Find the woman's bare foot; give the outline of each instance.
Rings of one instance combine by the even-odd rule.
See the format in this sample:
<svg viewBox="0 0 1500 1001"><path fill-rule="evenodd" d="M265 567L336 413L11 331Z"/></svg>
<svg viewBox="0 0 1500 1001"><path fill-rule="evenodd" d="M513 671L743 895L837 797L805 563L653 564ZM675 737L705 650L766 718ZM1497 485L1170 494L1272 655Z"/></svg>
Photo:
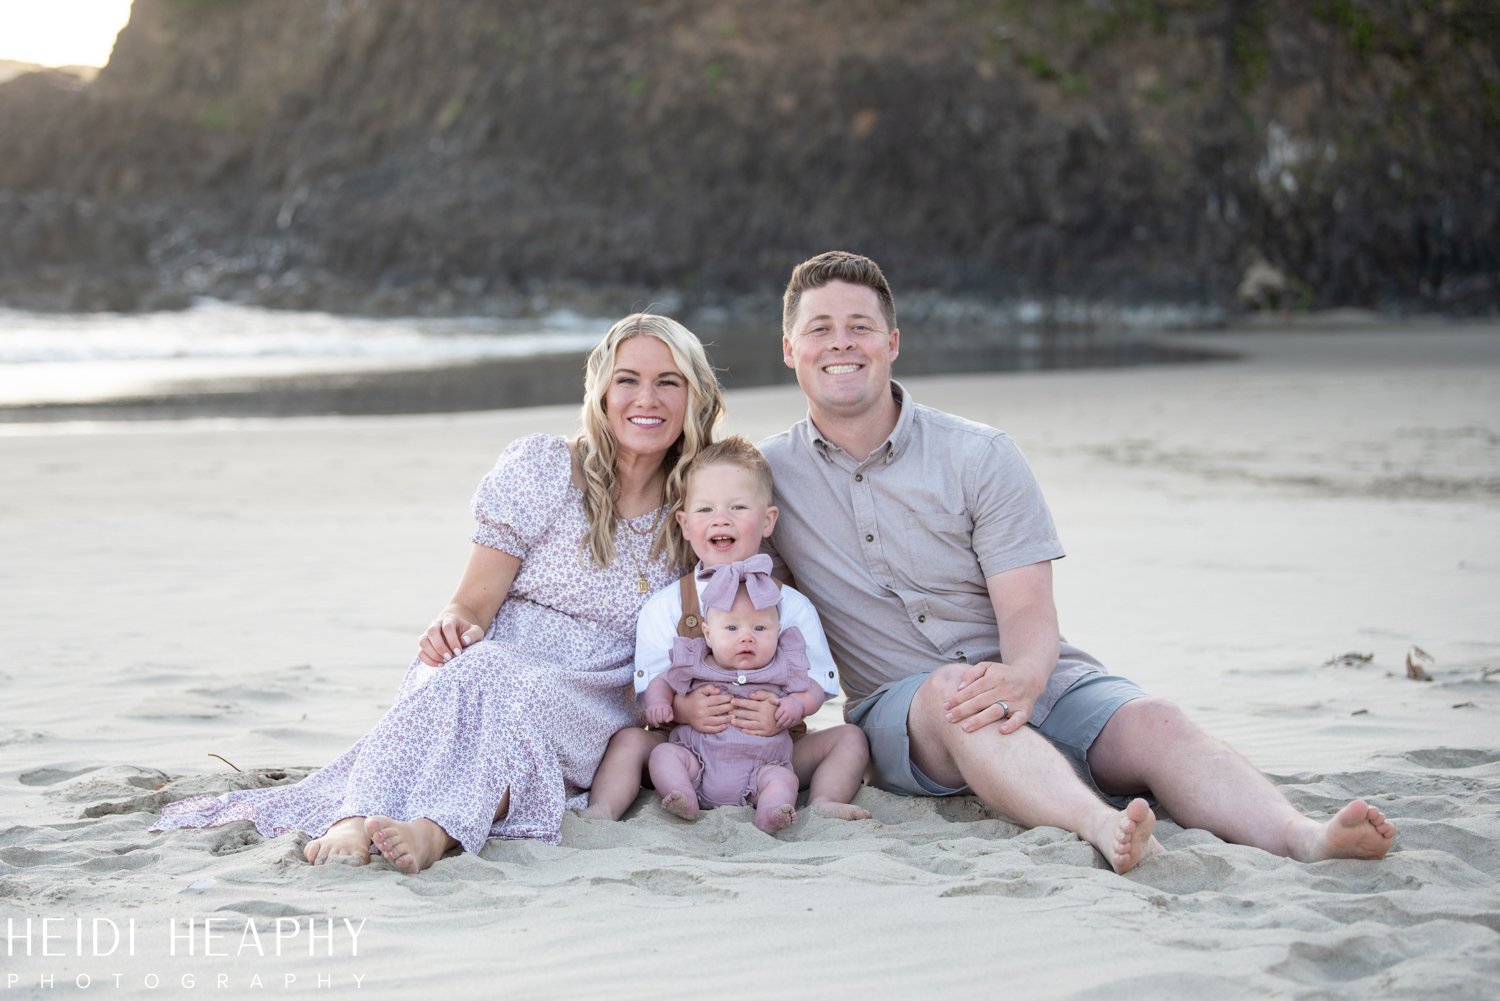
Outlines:
<svg viewBox="0 0 1500 1001"><path fill-rule="evenodd" d="M304 847L304 854L308 862L314 865L321 865L330 862L361 865L369 863L371 840L365 830L365 817L349 817L336 822L320 837L309 841Z"/></svg>
<svg viewBox="0 0 1500 1001"><path fill-rule="evenodd" d="M794 807L788 803L784 803L777 805L757 808L754 823L757 828L770 835L774 835L792 824L796 818Z"/></svg>
<svg viewBox="0 0 1500 1001"><path fill-rule="evenodd" d="M369 839L387 860L404 872L415 873L427 869L457 843L436 822L423 818L403 822L380 816L372 816L365 820L364 827Z"/></svg>
<svg viewBox="0 0 1500 1001"><path fill-rule="evenodd" d="M1292 851L1292 858L1307 862L1338 858L1381 859L1390 851L1396 832L1395 826L1389 822L1381 811L1361 800L1355 800L1348 804L1332 819L1322 826L1314 823L1300 845Z"/></svg>
<svg viewBox="0 0 1500 1001"><path fill-rule="evenodd" d="M662 796L661 805L664 810L684 820L693 821L698 818L700 810L696 795L688 795L678 791L671 791Z"/></svg>
<svg viewBox="0 0 1500 1001"><path fill-rule="evenodd" d="M854 821L871 819L872 815L868 810L850 803L834 801L809 802L809 809L819 816L833 819Z"/></svg>
<svg viewBox="0 0 1500 1001"><path fill-rule="evenodd" d="M1152 834L1157 820L1145 799L1137 798L1130 801L1125 810L1114 814L1112 822L1100 828L1098 840L1089 839L1110 864L1116 873L1123 874L1129 871L1145 857L1161 849Z"/></svg>

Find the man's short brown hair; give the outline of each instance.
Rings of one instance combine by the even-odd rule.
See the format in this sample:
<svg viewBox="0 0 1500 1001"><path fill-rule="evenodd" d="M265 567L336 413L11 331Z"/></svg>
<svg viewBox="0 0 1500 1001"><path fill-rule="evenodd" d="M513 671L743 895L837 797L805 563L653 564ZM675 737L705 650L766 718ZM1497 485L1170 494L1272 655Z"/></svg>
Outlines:
<svg viewBox="0 0 1500 1001"><path fill-rule="evenodd" d="M790 337L803 293L810 289L822 287L835 280L870 288L877 294L887 326L892 330L896 329L896 313L893 295L889 284L878 265L869 258L846 251L827 251L798 264L793 270L784 294L783 321L783 334Z"/></svg>

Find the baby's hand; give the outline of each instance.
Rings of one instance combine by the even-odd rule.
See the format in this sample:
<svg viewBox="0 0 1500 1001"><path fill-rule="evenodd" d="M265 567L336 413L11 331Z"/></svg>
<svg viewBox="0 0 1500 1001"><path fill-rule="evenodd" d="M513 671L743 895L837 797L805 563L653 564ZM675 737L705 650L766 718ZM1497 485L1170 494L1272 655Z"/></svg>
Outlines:
<svg viewBox="0 0 1500 1001"><path fill-rule="evenodd" d="M660 726L673 721L673 711L670 704L664 705L654 705L646 708L645 712L648 722L654 726Z"/></svg>
<svg viewBox="0 0 1500 1001"><path fill-rule="evenodd" d="M781 700L780 704L777 708L775 718L778 725L784 729L789 729L804 719L804 707L798 698L786 698Z"/></svg>

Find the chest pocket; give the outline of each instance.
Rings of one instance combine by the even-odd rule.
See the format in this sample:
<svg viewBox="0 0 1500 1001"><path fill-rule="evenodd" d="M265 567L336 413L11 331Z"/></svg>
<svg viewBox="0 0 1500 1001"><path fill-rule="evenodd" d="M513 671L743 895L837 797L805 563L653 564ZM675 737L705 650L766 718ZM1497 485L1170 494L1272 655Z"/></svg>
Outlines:
<svg viewBox="0 0 1500 1001"><path fill-rule="evenodd" d="M972 548L973 522L967 515L938 512L906 511L903 538L908 551L901 553L902 564L898 571L927 589L947 581L969 580L979 573L977 558Z"/></svg>

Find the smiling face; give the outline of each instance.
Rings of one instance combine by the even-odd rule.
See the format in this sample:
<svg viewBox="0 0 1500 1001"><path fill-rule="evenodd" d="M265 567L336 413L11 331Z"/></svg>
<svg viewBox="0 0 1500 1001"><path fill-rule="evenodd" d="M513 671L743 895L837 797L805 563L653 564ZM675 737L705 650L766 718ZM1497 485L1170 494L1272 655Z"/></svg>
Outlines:
<svg viewBox="0 0 1500 1001"><path fill-rule="evenodd" d="M746 559L760 552L761 541L772 533L778 514L762 480L743 467L725 462L693 467L685 487L684 508L676 514L684 537L705 566L716 566Z"/></svg>
<svg viewBox="0 0 1500 1001"><path fill-rule="evenodd" d="M848 421L873 413L890 402L891 366L899 352L899 330L888 326L878 296L871 287L836 280L803 292L788 333L783 337L784 363L794 370L815 419Z"/></svg>
<svg viewBox="0 0 1500 1001"><path fill-rule="evenodd" d="M728 609L709 608L705 610L703 621L704 638L718 667L735 670L754 670L766 666L774 656L778 644L780 629L779 611L777 606L759 610L755 609L743 585L738 590L732 607Z"/></svg>
<svg viewBox="0 0 1500 1001"><path fill-rule="evenodd" d="M616 442L617 456L662 457L681 435L688 402L687 383L666 344L654 336L642 334L622 341L617 348L603 403L609 429Z"/></svg>

